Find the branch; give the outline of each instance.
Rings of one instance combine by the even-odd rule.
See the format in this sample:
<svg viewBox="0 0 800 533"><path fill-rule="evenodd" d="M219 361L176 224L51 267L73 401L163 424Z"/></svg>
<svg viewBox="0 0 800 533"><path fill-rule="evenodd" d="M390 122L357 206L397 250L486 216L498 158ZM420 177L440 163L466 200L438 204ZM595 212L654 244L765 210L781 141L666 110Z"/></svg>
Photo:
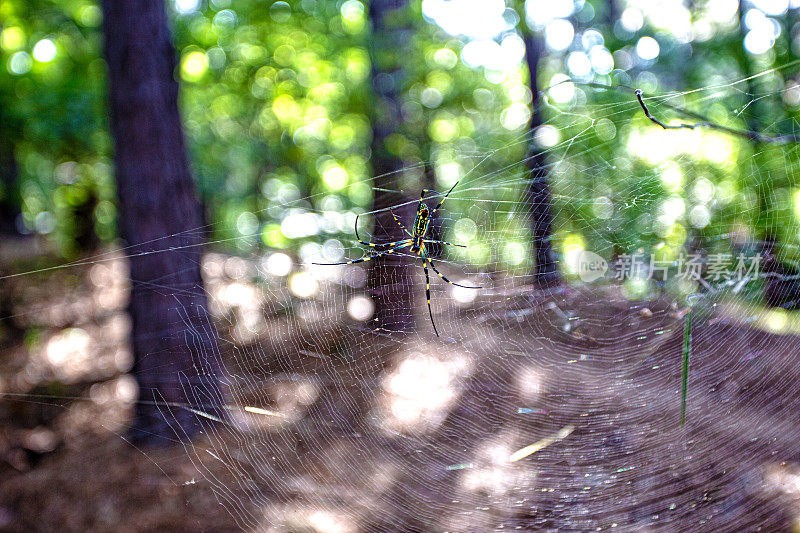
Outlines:
<svg viewBox="0 0 800 533"><path fill-rule="evenodd" d="M756 131L735 129L709 121L706 117L678 106L667 103L662 104L675 111L696 119L700 122L693 123L682 123L668 126L653 116L644 102L642 90L636 88L635 95L647 118L651 121L664 129L694 129L700 127L706 128L741 137L758 142L780 145L795 143L800 143L800 136L791 134L773 135L767 135Z"/></svg>

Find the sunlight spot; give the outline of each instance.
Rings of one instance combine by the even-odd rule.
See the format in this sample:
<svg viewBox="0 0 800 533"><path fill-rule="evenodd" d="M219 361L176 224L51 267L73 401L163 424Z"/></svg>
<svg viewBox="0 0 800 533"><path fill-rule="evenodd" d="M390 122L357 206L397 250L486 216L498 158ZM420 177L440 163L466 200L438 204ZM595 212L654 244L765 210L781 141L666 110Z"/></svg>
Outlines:
<svg viewBox="0 0 800 533"><path fill-rule="evenodd" d="M635 300L644 297L648 292L650 287L648 282L649 281L640 277L630 277L622 284L621 291L622 296L629 300Z"/></svg>
<svg viewBox="0 0 800 533"><path fill-rule="evenodd" d="M639 57L645 60L653 60L657 58L660 52L660 47L657 41L653 38L649 36L645 36L640 38L636 46L636 52Z"/></svg>
<svg viewBox="0 0 800 533"><path fill-rule="evenodd" d="M589 56L593 70L598 74L603 75L609 74L614 68L614 58L608 49L601 45L593 47L590 51Z"/></svg>
<svg viewBox="0 0 800 533"><path fill-rule="evenodd" d="M329 239L325 241L322 247L322 253L324 258L332 262L336 262L341 261L344 257L344 247L340 240L333 238L335 239Z"/></svg>
<svg viewBox="0 0 800 533"><path fill-rule="evenodd" d="M257 232L259 228L259 222L258 218L255 214L246 211L240 214L237 220L236 226L240 234L245 235L251 235Z"/></svg>
<svg viewBox="0 0 800 533"><path fill-rule="evenodd" d="M662 203L661 212L670 222L670 224L682 217L685 212L685 204L682 198L674 196L667 199Z"/></svg>
<svg viewBox="0 0 800 533"><path fill-rule="evenodd" d="M270 7L269 13L271 18L275 21L281 23L288 21L291 18L292 10L291 6L286 2L282 1L278 1L273 3Z"/></svg>
<svg viewBox="0 0 800 533"><path fill-rule="evenodd" d="M429 129L429 133L434 140L441 143L446 143L452 141L458 134L458 126L455 120L451 120L448 118L438 118L431 122Z"/></svg>
<svg viewBox="0 0 800 533"><path fill-rule="evenodd" d="M292 209L283 220L281 224L281 231L286 238L295 239L316 235L319 231L319 227L316 214L297 209Z"/></svg>
<svg viewBox="0 0 800 533"><path fill-rule="evenodd" d="M87 332L80 328L69 328L51 337L47 344L46 351L47 358L50 363L55 366L68 365L75 365L89 357L88 350L89 350L90 338Z"/></svg>
<svg viewBox="0 0 800 533"><path fill-rule="evenodd" d="M705 177L700 177L695 183L692 192L694 200L701 203L707 203L714 197L715 187L713 183Z"/></svg>
<svg viewBox="0 0 800 533"><path fill-rule="evenodd" d="M570 271L574 273L578 272L580 268L580 262L585 249L585 242L582 236L578 234L569 234L564 240L563 245L563 249L565 264Z"/></svg>
<svg viewBox="0 0 800 533"><path fill-rule="evenodd" d="M545 31L545 39L548 47L554 51L559 51L567 49L572 42L574 37L574 27L569 21L562 19L556 19L547 24Z"/></svg>
<svg viewBox="0 0 800 533"><path fill-rule="evenodd" d="M294 295L300 298L309 298L315 295L319 288L317 280L308 272L299 272L292 276L289 281L289 289Z"/></svg>
<svg viewBox="0 0 800 533"><path fill-rule="evenodd" d="M30 71L32 64L31 56L24 52L17 52L10 56L7 65L8 70L11 74L18 75L23 75Z"/></svg>
<svg viewBox="0 0 800 533"><path fill-rule="evenodd" d="M774 38L767 32L753 29L749 31L744 38L744 46L749 53L755 55L759 55L764 53L771 49L774 44Z"/></svg>
<svg viewBox="0 0 800 533"><path fill-rule="evenodd" d="M451 35L463 35L473 39L492 39L505 30L509 29L509 25L503 17L506 7L504 0L423 0L421 5L424 16L435 21L444 30Z"/></svg>
<svg viewBox="0 0 800 533"><path fill-rule="evenodd" d="M540 371L532 367L528 367L519 372L517 379L517 386L521 398L526 404L530 404L537 400L543 389L543 383L544 377Z"/></svg>
<svg viewBox="0 0 800 533"><path fill-rule="evenodd" d="M607 197L604 196L596 198L593 205L593 210L597 218L605 220L610 219L613 214L614 208L613 202Z"/></svg>
<svg viewBox="0 0 800 533"><path fill-rule="evenodd" d="M451 285L450 288L452 298L460 305L465 306L473 302L476 298L478 294L478 289L472 289ZM467 286L476 286L476 284L470 280L466 279L455 280L455 282Z"/></svg>
<svg viewBox="0 0 800 533"><path fill-rule="evenodd" d="M629 32L633 33L636 32L642 28L644 24L644 18L641 10L635 7L628 7L623 12L620 19L620 23L623 28Z"/></svg>
<svg viewBox="0 0 800 533"><path fill-rule="evenodd" d="M560 131L555 126L549 125L542 125L535 130L534 135L534 139L537 145L543 148L551 148L560 142Z"/></svg>
<svg viewBox="0 0 800 533"><path fill-rule="evenodd" d="M708 209L705 205L696 205L691 211L689 215L689 221L693 227L700 229L704 228L709 224L710 220L710 213Z"/></svg>
<svg viewBox="0 0 800 533"><path fill-rule="evenodd" d="M786 13L789 7L789 0L751 0L752 4L754 5L766 14L772 16L780 16Z"/></svg>
<svg viewBox="0 0 800 533"><path fill-rule="evenodd" d="M174 3L176 11L180 14L187 14L198 10L200 5L200 0L175 0Z"/></svg>
<svg viewBox="0 0 800 533"><path fill-rule="evenodd" d="M496 445L489 447L486 452L489 457L490 461L494 464L503 464L507 462L509 454L509 449L506 445L502 444L496 444Z"/></svg>
<svg viewBox="0 0 800 533"><path fill-rule="evenodd" d="M419 352L413 352L399 363L393 371L387 373L383 380L383 388L387 395L384 401L384 407L386 430L393 431L426 430L437 426L445 417L449 408L457 396L457 391L454 387L454 380L468 370L467 360L460 356L452 357L448 360L442 360L437 357L424 355Z"/></svg>
<svg viewBox="0 0 800 533"><path fill-rule="evenodd" d="M258 295L255 288L243 283L235 282L223 285L216 294L216 298L222 303L228 307L252 307L254 302L258 300Z"/></svg>
<svg viewBox="0 0 800 533"><path fill-rule="evenodd" d="M0 34L0 47L7 51L12 51L22 47L25 42L25 33L21 28L14 26L8 26Z"/></svg>
<svg viewBox="0 0 800 533"><path fill-rule="evenodd" d="M709 0L705 7L706 14L715 22L720 23L729 23L736 15L738 7L738 0Z"/></svg>
<svg viewBox="0 0 800 533"><path fill-rule="evenodd" d="M429 108L436 108L441 104L443 100L443 96L441 92L437 89L432 87L428 87L423 90L420 96L421 103Z"/></svg>
<svg viewBox="0 0 800 533"><path fill-rule="evenodd" d="M344 520L328 512L322 511L316 511L309 516L309 525L314 528L316 533L346 533L351 531Z"/></svg>
<svg viewBox="0 0 800 533"><path fill-rule="evenodd" d="M527 248L523 243L515 241L509 241L504 245L504 249L503 251L506 263L516 266L521 264L527 256Z"/></svg>
<svg viewBox="0 0 800 533"><path fill-rule="evenodd" d="M667 191L677 191L681 186L683 178L683 174L680 166L673 161L667 161L661 168L660 178L664 187Z"/></svg>
<svg viewBox="0 0 800 533"><path fill-rule="evenodd" d="M415 357L404 360L385 385L386 390L395 397L390 405L393 414L401 424L408 424L415 423L427 411L433 411L441 408L452 398L453 392L450 387L450 378L447 366L436 359L427 357Z"/></svg>
<svg viewBox="0 0 800 533"><path fill-rule="evenodd" d="M586 53L582 51L571 52L567 57L567 67L572 76L581 77L588 76L592 71L592 63Z"/></svg>
<svg viewBox="0 0 800 533"><path fill-rule="evenodd" d="M572 15L575 9L575 4L573 0L528 0L525 4L526 17L532 26L539 28L544 27L548 22L559 18L563 19Z"/></svg>
<svg viewBox="0 0 800 533"><path fill-rule="evenodd" d="M273 276L280 277L286 276L292 271L293 262L290 256L284 253L277 252L271 254L263 261L263 265L267 273Z"/></svg>
<svg viewBox="0 0 800 533"><path fill-rule="evenodd" d="M788 323L788 317L786 311L781 309L775 309L767 312L765 322L767 329L775 333L782 333L787 329Z"/></svg>
<svg viewBox="0 0 800 533"><path fill-rule="evenodd" d="M456 161L450 161L436 165L436 174L437 182L446 187L454 185L459 179L461 175L461 166Z"/></svg>
<svg viewBox="0 0 800 533"><path fill-rule="evenodd" d="M206 55L202 52L195 50L184 55L181 62L181 70L182 78L188 81L196 81L200 79L207 70L207 66Z"/></svg>
<svg viewBox="0 0 800 533"><path fill-rule="evenodd" d="M350 299L347 305L347 310L350 317L357 321L363 322L368 320L373 316L375 309L375 305L372 299L363 295L358 295Z"/></svg>
<svg viewBox="0 0 800 533"><path fill-rule="evenodd" d="M447 48L443 48L436 51L434 55L434 61L440 66L448 70L453 68L457 63L458 58L455 52Z"/></svg>
<svg viewBox="0 0 800 533"><path fill-rule="evenodd" d="M503 126L509 130L515 130L527 125L530 119L531 115L527 105L520 103L514 103L502 111L500 119Z"/></svg>
<svg viewBox="0 0 800 533"><path fill-rule="evenodd" d="M57 51L56 47L52 40L48 39L42 39L36 43L32 51L33 58L37 61L44 63L50 62L56 57Z"/></svg>
<svg viewBox="0 0 800 533"><path fill-rule="evenodd" d="M470 241L476 237L477 233L477 224L471 219L465 217L458 220L454 225L453 231L456 238L456 242L461 243L465 243Z"/></svg>
<svg viewBox="0 0 800 533"><path fill-rule="evenodd" d="M331 189L336 190L344 188L348 182L348 174L346 170L340 166L335 164L329 164L323 173L323 178L325 182Z"/></svg>
<svg viewBox="0 0 800 533"><path fill-rule="evenodd" d="M554 101L560 103L567 103L572 101L575 97L576 90L574 84L570 81L568 76L559 73L553 76L550 81L550 86L549 93Z"/></svg>

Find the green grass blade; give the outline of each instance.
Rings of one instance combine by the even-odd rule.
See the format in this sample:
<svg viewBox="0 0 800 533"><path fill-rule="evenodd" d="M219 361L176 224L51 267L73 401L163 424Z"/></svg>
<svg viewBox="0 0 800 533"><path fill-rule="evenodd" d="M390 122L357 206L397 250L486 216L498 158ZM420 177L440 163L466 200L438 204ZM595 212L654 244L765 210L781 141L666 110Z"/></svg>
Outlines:
<svg viewBox="0 0 800 533"><path fill-rule="evenodd" d="M685 425L688 381L688 374L691 349L691 311L688 311L685 317L685 323L683 349L682 389L681 410L681 425Z"/></svg>

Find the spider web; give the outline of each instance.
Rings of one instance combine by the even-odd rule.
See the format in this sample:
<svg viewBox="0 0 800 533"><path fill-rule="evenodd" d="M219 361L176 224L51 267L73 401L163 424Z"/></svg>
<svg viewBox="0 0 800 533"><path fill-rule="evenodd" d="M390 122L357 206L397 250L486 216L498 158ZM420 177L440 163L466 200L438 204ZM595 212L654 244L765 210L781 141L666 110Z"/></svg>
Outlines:
<svg viewBox="0 0 800 533"><path fill-rule="evenodd" d="M796 520L797 438L793 432L797 376L796 316L789 310L764 308L760 293L776 279L777 301L792 303L794 276L784 271L736 273L736 257L753 264L765 251L762 232L774 227L780 264L790 264L796 252L797 214L793 205L795 146L769 147L706 128L664 130L647 120L632 91L566 82L546 90L549 122L533 135L524 134L498 152L464 151L455 158L461 180L439 212L445 240L469 245L464 249L447 247L437 262L450 279L484 287L474 292L445 284L434 276L432 306L442 339L435 338L427 316L420 271L414 281L416 332L404 336L374 326L365 269L370 265L320 266L309 263L360 257L366 251L351 238L335 238L301 250L288 277L279 275L288 258L282 251L253 261L208 258L207 271L226 271L208 284L212 299L220 308L231 305L220 295L243 280L254 281L259 311L248 326L245 311L230 332L241 339L227 360L226 391L233 404L229 426L209 425L205 447L187 449L225 506L245 529L343 531L585 530L599 528L736 531L758 526L779 530ZM554 242L568 284L555 291L532 289L529 173L514 160L534 139L546 155L554 202ZM675 116L670 104L700 109L742 98L742 82L647 100L652 113ZM681 366L686 315L693 309L686 423L681 425ZM604 275L586 283L580 262L593 252L609 265ZM680 266L690 252L699 257L703 278L681 275ZM730 254L726 276L708 275L714 254ZM622 258L639 254L646 266L625 276ZM769 211L765 218L752 194L755 186L765 187ZM649 269L651 259L668 266L660 276ZM235 481L215 482L221 468ZM439 190L447 190L452 182L440 175ZM347 232L353 218L345 216L340 227Z"/></svg>
<svg viewBox="0 0 800 533"><path fill-rule="evenodd" d="M315 224L325 236L292 252L274 249L250 258L208 253L203 266L212 313L218 318L228 416L221 423L198 411L205 437L184 447L201 479L242 529L257 531L342 531L629 530L706 531L784 530L797 521L799 450L796 427L798 368L797 315L791 310L765 307L761 295L768 290L775 303L791 306L798 291L790 267L797 257L796 144L768 145L705 127L665 130L647 119L632 90L617 83L610 88L564 80L543 91L548 122L533 134L522 133L498 151L463 146L437 175L440 192L460 181L438 213L444 239L467 248L446 247L436 264L452 280L484 287L478 291L453 287L432 274L432 307L441 338L436 338L427 315L421 267L413 281L415 331L401 335L373 324L374 303L366 286L368 263L342 266L312 265L360 257L365 251L353 234L356 213L319 209L320 197L302 198L285 206L290 225ZM553 200L553 242L566 284L543 292L532 287L532 219L528 189L531 174L519 163L533 140L545 155ZM651 113L667 124L698 122L670 108L708 109L733 129L745 130L750 105L732 114L739 102L782 97L781 90L750 96L739 82L645 99ZM681 372L686 316L691 309L691 353L685 425L681 424ZM712 276L712 254L730 254L727 276ZM702 278L687 276L680 269L693 253L700 258ZM736 257L750 265L762 255L763 265L738 275ZM595 257L606 265L598 277L584 267ZM785 123L762 123L763 131L785 131ZM187 390L198 402L217 391ZM406 191L413 212L419 189ZM630 258L641 258L641 269L626 269ZM108 261L97 256L86 262L93 268ZM369 234L370 213L364 213L362 227ZM161 405L166 415L183 406Z"/></svg>

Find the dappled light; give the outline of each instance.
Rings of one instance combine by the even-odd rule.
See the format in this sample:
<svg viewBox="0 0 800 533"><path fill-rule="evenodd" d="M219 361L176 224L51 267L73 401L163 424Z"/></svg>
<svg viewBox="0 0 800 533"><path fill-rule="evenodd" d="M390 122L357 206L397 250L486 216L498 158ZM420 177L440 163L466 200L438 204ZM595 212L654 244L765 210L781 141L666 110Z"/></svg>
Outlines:
<svg viewBox="0 0 800 533"><path fill-rule="evenodd" d="M318 0L278 1L236 0L0 0L0 531L244 531L337 533L443 531L797 531L800 526L800 442L796 421L800 400L800 61L798 0Z"/></svg>

